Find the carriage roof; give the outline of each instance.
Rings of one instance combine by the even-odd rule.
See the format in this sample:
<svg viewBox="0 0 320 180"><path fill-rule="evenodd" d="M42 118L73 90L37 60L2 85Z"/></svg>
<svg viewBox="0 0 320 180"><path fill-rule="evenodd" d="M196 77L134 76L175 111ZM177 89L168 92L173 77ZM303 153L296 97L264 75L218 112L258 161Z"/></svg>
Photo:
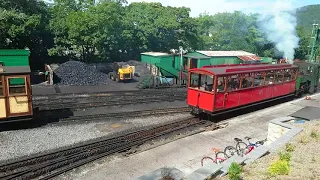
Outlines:
<svg viewBox="0 0 320 180"><path fill-rule="evenodd" d="M243 73L258 72L268 71L275 70L287 69L294 68L298 68L298 66L290 64L250 64L246 65L225 65L215 66L209 67L209 66L201 68L190 69L189 72L199 73L203 73L208 74L220 76L218 75L227 75Z"/></svg>

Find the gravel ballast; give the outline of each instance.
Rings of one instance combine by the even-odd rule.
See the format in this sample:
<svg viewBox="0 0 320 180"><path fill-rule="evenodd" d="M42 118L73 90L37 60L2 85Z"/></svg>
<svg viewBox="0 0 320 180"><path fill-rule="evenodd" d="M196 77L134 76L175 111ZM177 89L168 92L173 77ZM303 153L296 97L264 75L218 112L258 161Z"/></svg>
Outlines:
<svg viewBox="0 0 320 180"><path fill-rule="evenodd" d="M184 114L168 115L167 116L155 117L142 118L130 119L119 121L113 121L101 122L82 124L71 124L63 126L56 126L50 125L38 128L22 130L0 132L0 150L1 152L0 161L16 158L41 152L56 148L71 145L80 142L104 136L108 134L125 130L138 127L166 122L190 116L189 112Z"/></svg>

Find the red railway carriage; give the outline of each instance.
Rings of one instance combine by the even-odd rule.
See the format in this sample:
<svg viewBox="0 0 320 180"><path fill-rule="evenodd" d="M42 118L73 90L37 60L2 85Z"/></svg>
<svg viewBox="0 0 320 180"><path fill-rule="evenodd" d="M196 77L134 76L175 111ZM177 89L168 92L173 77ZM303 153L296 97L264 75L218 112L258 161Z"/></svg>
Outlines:
<svg viewBox="0 0 320 180"><path fill-rule="evenodd" d="M239 108L244 106L251 105L261 102L284 97L293 96L295 93L296 80L298 72L298 66L287 64L242 64L238 65L230 65L208 66L201 68L190 69L188 73L189 77L187 101L187 104L192 107L193 113L198 114L202 112L212 114L220 111Z"/></svg>

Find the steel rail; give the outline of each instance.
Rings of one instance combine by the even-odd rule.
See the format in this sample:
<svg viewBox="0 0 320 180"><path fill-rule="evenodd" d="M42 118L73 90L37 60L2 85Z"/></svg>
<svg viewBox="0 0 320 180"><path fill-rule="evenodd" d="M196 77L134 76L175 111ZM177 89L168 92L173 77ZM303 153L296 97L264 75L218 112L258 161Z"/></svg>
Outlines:
<svg viewBox="0 0 320 180"><path fill-rule="evenodd" d="M158 116L170 114L175 113L181 113L190 112L191 109L188 107L176 107L178 108L173 108L155 109L143 110L124 112L109 113L103 114L98 114L82 116L74 116L63 118L59 118L59 122L57 123L67 123L73 121L79 122L82 121L89 121L91 122L101 120L105 121L114 119L129 118L145 117L150 116Z"/></svg>
<svg viewBox="0 0 320 180"><path fill-rule="evenodd" d="M72 169L106 156L119 152L123 152L156 138L173 132L204 123L207 122L194 118L188 118L186 119L146 128L133 132L126 133L119 136L101 138L97 140L93 140L73 146L60 149L38 155L34 155L10 162L2 163L0 166L0 179L27 179L39 177L42 179L49 179Z"/></svg>
<svg viewBox="0 0 320 180"><path fill-rule="evenodd" d="M166 101L185 100L186 96L177 95L177 96L173 95L172 96L146 97L147 98L141 97L130 99L118 99L108 100L104 98L101 98L94 101L86 102L60 102L40 103L36 103L32 105L35 107L39 107L39 110L45 110L64 109L69 108L73 109L82 108L90 108L94 107L111 106L128 105L142 103L146 103L161 102Z"/></svg>
<svg viewBox="0 0 320 180"><path fill-rule="evenodd" d="M45 99L51 99L70 98L81 97L106 96L123 95L121 96L132 95L155 93L163 93L182 92L186 92L186 88L185 87L184 88L180 88L160 89L156 89L138 90L118 91L107 91L103 92L85 93L74 93L54 94L47 94L37 95L33 95L33 99L35 100L40 99L38 100Z"/></svg>

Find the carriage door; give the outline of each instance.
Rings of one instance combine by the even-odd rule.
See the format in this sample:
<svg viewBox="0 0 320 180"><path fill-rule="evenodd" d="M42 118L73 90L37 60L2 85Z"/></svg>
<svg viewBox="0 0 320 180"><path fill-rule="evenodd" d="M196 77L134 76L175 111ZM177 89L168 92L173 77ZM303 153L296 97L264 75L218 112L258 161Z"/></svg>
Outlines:
<svg viewBox="0 0 320 180"><path fill-rule="evenodd" d="M5 118L6 118L7 114L6 113L6 106L5 91L4 84L5 86L4 81L4 76L0 76L0 119Z"/></svg>
<svg viewBox="0 0 320 180"><path fill-rule="evenodd" d="M27 81L26 76L9 76L7 77L6 78L6 83L7 87L6 89L7 99L9 107L9 112L8 116L14 116L25 115L30 114L31 111L29 105L29 100L27 86L26 87Z"/></svg>

